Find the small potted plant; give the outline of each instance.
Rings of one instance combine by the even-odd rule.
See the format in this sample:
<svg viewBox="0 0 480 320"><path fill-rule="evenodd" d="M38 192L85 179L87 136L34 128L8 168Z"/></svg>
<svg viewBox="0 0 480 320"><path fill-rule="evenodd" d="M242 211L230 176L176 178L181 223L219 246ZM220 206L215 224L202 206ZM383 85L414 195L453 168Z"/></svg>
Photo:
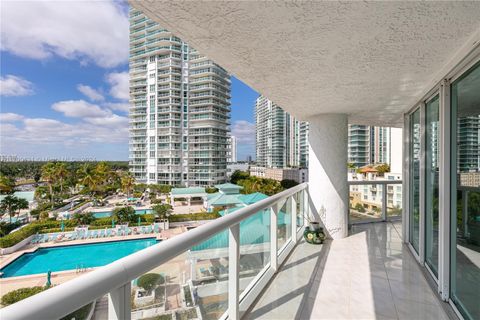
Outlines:
<svg viewBox="0 0 480 320"><path fill-rule="evenodd" d="M308 222L309 222L309 226L306 227L304 231L304 237L306 241L307 242L313 244L322 244L325 239L325 235L323 231L323 228L320 227L320 223L317 221L313 221L307 218Z"/></svg>

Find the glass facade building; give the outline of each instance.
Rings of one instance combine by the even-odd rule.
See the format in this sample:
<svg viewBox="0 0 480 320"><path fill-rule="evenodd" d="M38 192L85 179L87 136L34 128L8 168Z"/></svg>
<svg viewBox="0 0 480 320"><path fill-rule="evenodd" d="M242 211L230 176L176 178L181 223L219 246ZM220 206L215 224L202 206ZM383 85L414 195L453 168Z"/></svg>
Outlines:
<svg viewBox="0 0 480 320"><path fill-rule="evenodd" d="M256 101L255 108L256 142L256 162L259 166L273 168L282 168L290 166L304 168L308 166L308 123L296 119L282 109L264 96L259 96Z"/></svg>
<svg viewBox="0 0 480 320"><path fill-rule="evenodd" d="M140 182L190 186L202 186L219 184L226 181L226 166L229 148L228 141L230 130L230 76L225 70L210 60L136 9L130 9L130 113L129 168L136 180Z"/></svg>

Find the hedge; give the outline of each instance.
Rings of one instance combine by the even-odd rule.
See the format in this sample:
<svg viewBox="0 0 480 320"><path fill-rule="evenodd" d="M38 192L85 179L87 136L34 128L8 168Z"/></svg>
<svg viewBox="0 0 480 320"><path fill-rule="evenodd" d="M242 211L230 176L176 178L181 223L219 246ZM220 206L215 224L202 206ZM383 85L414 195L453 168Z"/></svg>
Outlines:
<svg viewBox="0 0 480 320"><path fill-rule="evenodd" d="M212 220L221 217L221 215L217 212L197 212L199 213L187 214L179 214L170 216L169 219L170 222L183 222L187 221L208 220Z"/></svg>
<svg viewBox="0 0 480 320"><path fill-rule="evenodd" d="M1 301L1 302L3 306L7 306L15 303L22 300L39 293L45 290L47 288L39 286L34 286L36 287L19 288L21 289L14 290L2 296Z"/></svg>
<svg viewBox="0 0 480 320"><path fill-rule="evenodd" d="M7 248L12 246L18 243L32 235L37 233L41 233L45 230L50 229L60 229L61 221L51 220L46 221L34 222L24 227L19 230L0 238L0 248ZM76 222L72 220L63 221L65 228L72 228L76 226Z"/></svg>

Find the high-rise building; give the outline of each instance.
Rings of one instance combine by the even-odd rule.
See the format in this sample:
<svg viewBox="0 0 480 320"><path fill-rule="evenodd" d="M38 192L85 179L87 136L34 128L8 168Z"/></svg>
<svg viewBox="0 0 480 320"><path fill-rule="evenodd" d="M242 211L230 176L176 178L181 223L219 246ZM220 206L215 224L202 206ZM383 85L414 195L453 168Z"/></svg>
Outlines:
<svg viewBox="0 0 480 320"><path fill-rule="evenodd" d="M173 34L145 16L142 12L132 8L130 12L130 128L129 155L130 169L137 181L173 185L198 186L219 184L226 181L226 167L228 146L230 110L230 76L225 70L198 52Z"/></svg>
<svg viewBox="0 0 480 320"><path fill-rule="evenodd" d="M358 167L374 164L385 163L390 165L393 172L401 172L401 166L402 140L401 129L388 127L382 127L359 125L348 125L348 161Z"/></svg>
<svg viewBox="0 0 480 320"><path fill-rule="evenodd" d="M466 116L458 119L457 124L457 133L459 142L457 147L458 153L458 168L461 172L476 171L480 168L480 116Z"/></svg>
<svg viewBox="0 0 480 320"><path fill-rule="evenodd" d="M234 136L230 136L228 139L229 149L228 153L227 162L233 163L231 162L237 162L237 138Z"/></svg>
<svg viewBox="0 0 480 320"><path fill-rule="evenodd" d="M256 138L256 161L259 166L274 168L282 168L290 166L297 166L306 167L308 156L308 143L307 139L308 131L308 124L298 120L291 116L274 103L263 96L259 96L256 101L255 110Z"/></svg>

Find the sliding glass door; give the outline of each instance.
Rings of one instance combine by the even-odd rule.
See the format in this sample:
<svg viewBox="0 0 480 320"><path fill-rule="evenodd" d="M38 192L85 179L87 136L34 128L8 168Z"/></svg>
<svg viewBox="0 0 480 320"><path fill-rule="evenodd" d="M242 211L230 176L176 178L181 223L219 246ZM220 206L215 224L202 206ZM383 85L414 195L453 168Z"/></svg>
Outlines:
<svg viewBox="0 0 480 320"><path fill-rule="evenodd" d="M451 120L452 132L451 156L452 168L451 174L452 192L451 223L450 296L463 316L468 319L480 319L480 63L479 63L451 84Z"/></svg>
<svg viewBox="0 0 480 320"><path fill-rule="evenodd" d="M425 261L437 279L438 277L439 228L439 159L440 155L439 150L439 96L437 95L426 103L425 144Z"/></svg>
<svg viewBox="0 0 480 320"><path fill-rule="evenodd" d="M410 193L409 197L410 201L409 206L410 221L409 230L409 238L411 244L418 254L419 253L420 225L420 142L421 136L420 113L420 108L419 108L410 115L410 167Z"/></svg>

